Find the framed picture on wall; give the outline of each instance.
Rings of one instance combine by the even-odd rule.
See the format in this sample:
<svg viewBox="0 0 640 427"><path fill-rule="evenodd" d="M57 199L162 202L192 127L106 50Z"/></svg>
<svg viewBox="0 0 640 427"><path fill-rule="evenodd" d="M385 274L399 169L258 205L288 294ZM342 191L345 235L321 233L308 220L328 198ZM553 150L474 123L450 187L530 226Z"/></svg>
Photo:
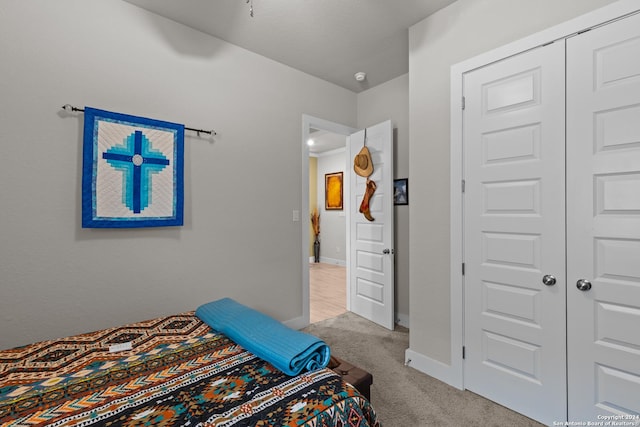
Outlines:
<svg viewBox="0 0 640 427"><path fill-rule="evenodd" d="M337 172L325 174L325 210L343 210L343 172Z"/></svg>
<svg viewBox="0 0 640 427"><path fill-rule="evenodd" d="M394 179L394 205L408 205L408 178L403 179Z"/></svg>

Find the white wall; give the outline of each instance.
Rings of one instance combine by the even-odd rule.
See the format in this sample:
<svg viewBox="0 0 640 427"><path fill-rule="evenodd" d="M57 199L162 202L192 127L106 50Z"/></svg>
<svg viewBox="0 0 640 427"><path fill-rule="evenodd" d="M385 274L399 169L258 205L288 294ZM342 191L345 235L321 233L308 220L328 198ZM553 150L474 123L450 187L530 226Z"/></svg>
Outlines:
<svg viewBox="0 0 640 427"><path fill-rule="evenodd" d="M354 126L356 122L356 94L122 2L110 0L3 0L0 4L0 194L0 349L193 309L202 303L228 295L284 321L302 316L301 225L292 221L292 209L301 210L301 144L300 121L303 113ZM189 134L185 141L185 226L178 228L127 230L93 230L80 228L82 116L61 114L60 108L65 102L181 123L200 128L215 128L220 134L212 141Z"/></svg>
<svg viewBox="0 0 640 427"><path fill-rule="evenodd" d="M374 125L387 120L391 120L394 131L394 179L409 177L409 75L406 74L360 93L357 98L358 112L358 127L362 128ZM404 326L409 326L409 242L410 238L409 227L409 205L399 205L394 207L395 237L394 247L395 251L395 283L396 287L395 302L396 319ZM409 179L409 203L412 204L412 183Z"/></svg>
<svg viewBox="0 0 640 427"><path fill-rule="evenodd" d="M344 177L346 162L346 149L338 149L319 156L317 159L317 201L321 219L320 223L321 227L320 238L321 243L320 252L321 262L325 262L335 264L346 265L346 219L345 210L325 210L325 174L338 172L342 172ZM345 193L343 187L343 200Z"/></svg>
<svg viewBox="0 0 640 427"><path fill-rule="evenodd" d="M450 291L449 268L450 264L449 155L450 67L455 63L518 39L613 2L612 0L459 0L453 4L410 28L409 34L410 54L410 161L410 226L411 230L410 251L410 348L417 353L446 364L450 363Z"/></svg>

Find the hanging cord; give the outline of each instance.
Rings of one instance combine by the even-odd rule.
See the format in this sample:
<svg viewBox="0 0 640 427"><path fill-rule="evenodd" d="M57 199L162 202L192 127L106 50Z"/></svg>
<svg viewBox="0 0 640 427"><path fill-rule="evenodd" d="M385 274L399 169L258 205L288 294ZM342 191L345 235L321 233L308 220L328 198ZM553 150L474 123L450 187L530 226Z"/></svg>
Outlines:
<svg viewBox="0 0 640 427"><path fill-rule="evenodd" d="M216 131L214 130L208 130L198 129L184 126L185 130L189 130L197 133L198 137L202 133L207 134L213 136L217 135ZM84 109L73 106L69 104L66 104L61 107L66 111L77 112L84 112Z"/></svg>

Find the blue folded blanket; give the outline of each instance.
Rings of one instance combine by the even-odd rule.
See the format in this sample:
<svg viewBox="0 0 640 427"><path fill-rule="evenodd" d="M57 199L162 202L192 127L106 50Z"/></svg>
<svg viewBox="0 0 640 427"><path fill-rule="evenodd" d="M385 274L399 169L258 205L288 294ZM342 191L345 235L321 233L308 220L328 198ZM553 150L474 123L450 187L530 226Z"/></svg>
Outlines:
<svg viewBox="0 0 640 427"><path fill-rule="evenodd" d="M291 329L280 322L268 316L228 298L225 298L199 306L194 314L215 330L222 333L247 350L271 364L288 375L295 376L305 370L310 371L326 367L330 358L330 350L328 345L318 338L309 334Z"/></svg>

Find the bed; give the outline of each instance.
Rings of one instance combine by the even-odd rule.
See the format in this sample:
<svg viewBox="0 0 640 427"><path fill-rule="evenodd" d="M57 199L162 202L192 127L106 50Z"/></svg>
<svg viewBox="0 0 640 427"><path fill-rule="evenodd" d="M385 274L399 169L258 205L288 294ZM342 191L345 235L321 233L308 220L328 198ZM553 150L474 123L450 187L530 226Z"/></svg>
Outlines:
<svg viewBox="0 0 640 427"><path fill-rule="evenodd" d="M328 368L304 372L291 377L249 352L226 336L210 327L192 312L188 312L61 339L41 342L8 350L0 350L0 425L5 426L260 426L321 426L379 427L379 422L370 404L357 390Z"/></svg>

